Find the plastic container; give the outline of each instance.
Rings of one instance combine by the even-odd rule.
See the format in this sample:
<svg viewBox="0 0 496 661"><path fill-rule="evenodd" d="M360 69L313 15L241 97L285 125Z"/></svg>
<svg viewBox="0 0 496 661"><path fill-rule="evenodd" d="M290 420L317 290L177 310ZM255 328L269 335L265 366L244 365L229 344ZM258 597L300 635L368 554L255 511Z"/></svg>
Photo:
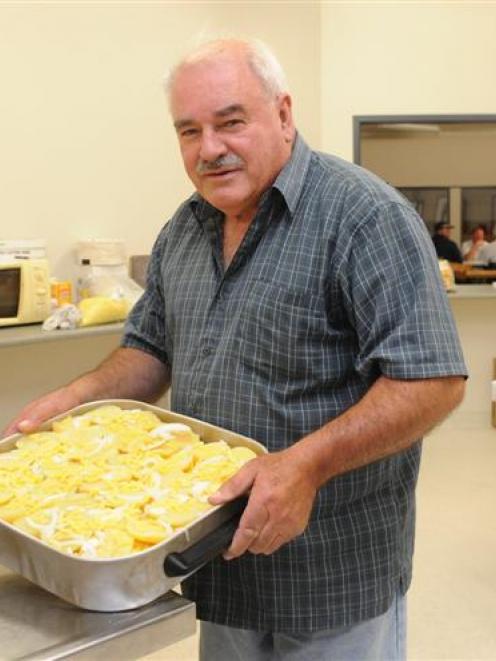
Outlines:
<svg viewBox="0 0 496 661"><path fill-rule="evenodd" d="M77 291L77 298L78 302L91 297L105 297L110 299L125 300L129 310L141 295L143 290L129 277L124 240L96 239L78 242L76 251L78 264Z"/></svg>
<svg viewBox="0 0 496 661"><path fill-rule="evenodd" d="M59 281L52 279L50 283L51 294L52 304L56 307L72 303L72 283L69 281Z"/></svg>
<svg viewBox="0 0 496 661"><path fill-rule="evenodd" d="M79 265L102 266L126 265L127 259L124 240L96 239L92 239L78 242L77 247L77 261Z"/></svg>
<svg viewBox="0 0 496 661"><path fill-rule="evenodd" d="M115 296L115 283L121 281L123 277L127 277L126 254L124 241L120 240L100 239L92 239L78 242L76 250L76 257L78 265L77 288L77 301L96 295L109 295L109 290L113 291Z"/></svg>
<svg viewBox="0 0 496 661"><path fill-rule="evenodd" d="M439 259L439 267L444 285L446 291L455 291L455 278L453 270L448 260Z"/></svg>

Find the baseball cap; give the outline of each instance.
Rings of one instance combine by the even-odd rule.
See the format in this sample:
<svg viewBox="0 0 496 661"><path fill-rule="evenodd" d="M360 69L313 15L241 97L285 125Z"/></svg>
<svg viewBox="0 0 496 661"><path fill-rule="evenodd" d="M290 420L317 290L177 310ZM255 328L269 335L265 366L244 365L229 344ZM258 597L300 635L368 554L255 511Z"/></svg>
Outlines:
<svg viewBox="0 0 496 661"><path fill-rule="evenodd" d="M436 232L442 229L452 229L455 227L454 226L445 221L440 221L435 224L434 228Z"/></svg>

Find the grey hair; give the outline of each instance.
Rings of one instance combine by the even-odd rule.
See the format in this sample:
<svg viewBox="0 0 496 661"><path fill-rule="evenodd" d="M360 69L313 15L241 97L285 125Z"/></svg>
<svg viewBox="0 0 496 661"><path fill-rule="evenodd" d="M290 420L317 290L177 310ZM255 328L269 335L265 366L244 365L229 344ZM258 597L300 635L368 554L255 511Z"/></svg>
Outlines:
<svg viewBox="0 0 496 661"><path fill-rule="evenodd" d="M255 39L246 40L230 39L215 39L207 42L197 47L185 56L175 65L169 71L164 77L164 88L169 98L176 75L182 66L208 59L233 46L245 51L248 63L254 73L260 81L269 97L275 97L280 94L288 91L288 87L286 77L282 67L274 53L262 41Z"/></svg>

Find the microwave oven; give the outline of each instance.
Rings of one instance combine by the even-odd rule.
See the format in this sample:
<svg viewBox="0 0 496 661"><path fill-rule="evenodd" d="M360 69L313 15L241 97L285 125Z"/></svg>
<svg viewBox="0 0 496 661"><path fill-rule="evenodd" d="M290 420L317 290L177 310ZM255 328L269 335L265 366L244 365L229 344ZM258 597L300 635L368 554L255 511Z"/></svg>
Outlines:
<svg viewBox="0 0 496 661"><path fill-rule="evenodd" d="M35 323L43 321L48 317L51 311L51 302L48 260L41 259L13 259L9 261L0 261L0 327L5 326Z"/></svg>

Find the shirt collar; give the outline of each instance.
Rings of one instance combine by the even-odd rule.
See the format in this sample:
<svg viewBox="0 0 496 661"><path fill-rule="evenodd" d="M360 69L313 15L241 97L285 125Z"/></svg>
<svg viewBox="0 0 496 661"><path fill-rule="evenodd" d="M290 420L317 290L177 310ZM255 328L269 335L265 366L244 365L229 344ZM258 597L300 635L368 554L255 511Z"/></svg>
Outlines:
<svg viewBox="0 0 496 661"><path fill-rule="evenodd" d="M278 190L284 199L289 211L292 217L295 211L303 188L306 172L309 166L311 155L311 150L300 135L297 133L290 158L285 165L277 177L271 188ZM223 213L206 201L200 194L196 192L190 197L189 202L190 207L193 213L199 222L203 223L208 219L217 216L222 217Z"/></svg>
<svg viewBox="0 0 496 661"><path fill-rule="evenodd" d="M292 216L295 211L302 192L306 175L310 162L312 152L301 136L297 133L291 156L277 177L273 185L282 195Z"/></svg>

